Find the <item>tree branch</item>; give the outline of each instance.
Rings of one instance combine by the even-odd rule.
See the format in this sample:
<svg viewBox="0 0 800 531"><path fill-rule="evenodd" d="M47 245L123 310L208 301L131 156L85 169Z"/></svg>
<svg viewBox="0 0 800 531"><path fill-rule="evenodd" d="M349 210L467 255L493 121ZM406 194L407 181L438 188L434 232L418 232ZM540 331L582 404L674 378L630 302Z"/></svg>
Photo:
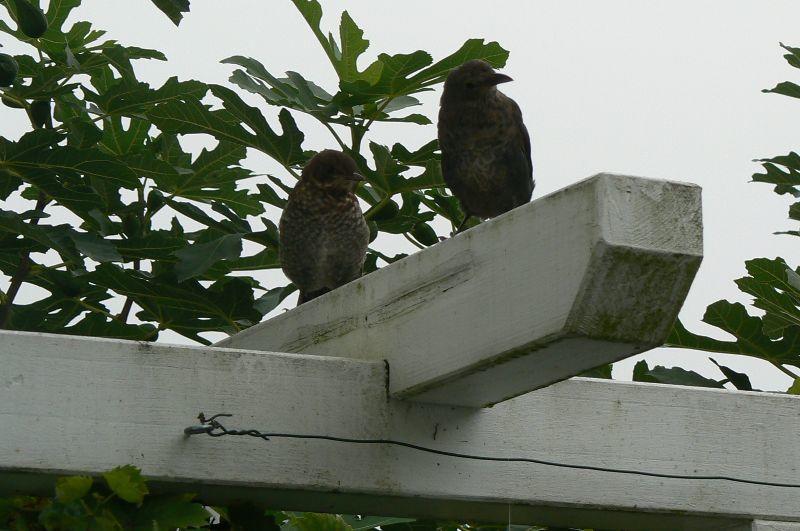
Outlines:
<svg viewBox="0 0 800 531"><path fill-rule="evenodd" d="M30 271L31 267L30 252L28 251L23 253L16 271L11 278L9 289L6 295L4 304L0 305L0 329L6 329L11 313L11 309L13 302ZM40 190L35 209L35 213L39 214L43 213L45 207L49 201L43 192ZM33 226L38 225L40 217L35 215L28 223Z"/></svg>
<svg viewBox="0 0 800 531"><path fill-rule="evenodd" d="M800 378L800 374L797 374L784 367L783 365L777 362L771 361L770 361L773 366L774 366L793 379L795 379Z"/></svg>
<svg viewBox="0 0 800 531"><path fill-rule="evenodd" d="M124 305L120 313L117 317L117 319L126 324L131 310L133 302L132 297L128 296L125 301ZM139 270L141 265L141 261L137 259L133 261L134 270Z"/></svg>

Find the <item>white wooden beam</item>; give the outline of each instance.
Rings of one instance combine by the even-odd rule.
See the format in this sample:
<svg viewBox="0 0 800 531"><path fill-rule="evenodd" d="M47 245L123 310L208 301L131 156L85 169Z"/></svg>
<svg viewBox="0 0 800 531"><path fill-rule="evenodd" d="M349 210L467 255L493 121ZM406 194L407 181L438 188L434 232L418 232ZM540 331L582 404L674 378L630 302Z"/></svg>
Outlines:
<svg viewBox="0 0 800 531"><path fill-rule="evenodd" d="M602 173L533 202L400 261L221 342L224 347L351 357L369 360L388 360L391 370L390 391L395 398L474 407L490 405L662 344L683 302L702 258L702 230L699 186Z"/></svg>
<svg viewBox="0 0 800 531"><path fill-rule="evenodd" d="M794 522L784 522L759 520L758 520L744 524L738 525L730 529L729 531L800 531L800 523Z"/></svg>
<svg viewBox="0 0 800 531"><path fill-rule="evenodd" d="M559 468L533 464L472 461L422 453L408 449L381 445L367 446L324 441L196 436L185 438L182 431L200 411L235 413L227 427L363 438L390 438L449 451L483 455L537 458L569 463L677 474L723 475L790 483L800 478L800 397L581 379L569 380L484 410L387 400L385 363L212 348L198 348L2 331L0 345L0 494L49 491L57 474L98 474L114 466L131 463L140 467L162 490L199 492L209 504L245 498L288 509L506 521L510 504L513 522L613 529L725 529L757 519L800 522L800 490L711 481L688 481Z"/></svg>

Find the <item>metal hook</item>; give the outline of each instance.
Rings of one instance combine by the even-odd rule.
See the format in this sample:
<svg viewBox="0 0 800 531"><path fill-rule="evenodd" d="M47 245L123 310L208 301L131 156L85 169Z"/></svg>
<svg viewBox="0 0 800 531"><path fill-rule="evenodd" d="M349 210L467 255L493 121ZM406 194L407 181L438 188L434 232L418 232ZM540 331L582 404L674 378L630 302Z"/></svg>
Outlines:
<svg viewBox="0 0 800 531"><path fill-rule="evenodd" d="M219 417L232 417L232 414L222 413L216 414L206 419L204 412L199 412L198 419L202 424L189 426L184 429L184 434L188 436L198 434L202 434L204 433L209 434L214 430L222 427L215 419Z"/></svg>
<svg viewBox="0 0 800 531"><path fill-rule="evenodd" d="M195 425L184 428L184 434L188 436L198 434L209 433L216 427L210 424L202 424L200 425Z"/></svg>
<svg viewBox="0 0 800 531"><path fill-rule="evenodd" d="M201 422L204 423L212 423L216 418L221 417L230 417L234 416L232 414L222 413L216 414L205 420L204 413L201 412L198 417Z"/></svg>

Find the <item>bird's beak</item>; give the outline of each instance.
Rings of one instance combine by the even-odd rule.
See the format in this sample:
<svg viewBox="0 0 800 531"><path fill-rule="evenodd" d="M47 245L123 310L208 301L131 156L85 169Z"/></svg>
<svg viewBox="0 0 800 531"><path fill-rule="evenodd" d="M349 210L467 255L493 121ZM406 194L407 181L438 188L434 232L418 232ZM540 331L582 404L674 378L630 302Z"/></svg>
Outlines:
<svg viewBox="0 0 800 531"><path fill-rule="evenodd" d="M512 78L504 74L500 73L494 73L489 79L487 84L490 86L494 86L498 84L509 82L514 80Z"/></svg>
<svg viewBox="0 0 800 531"><path fill-rule="evenodd" d="M344 176L345 179L350 180L356 182L364 181L365 177L362 175L356 172L352 173L352 174Z"/></svg>

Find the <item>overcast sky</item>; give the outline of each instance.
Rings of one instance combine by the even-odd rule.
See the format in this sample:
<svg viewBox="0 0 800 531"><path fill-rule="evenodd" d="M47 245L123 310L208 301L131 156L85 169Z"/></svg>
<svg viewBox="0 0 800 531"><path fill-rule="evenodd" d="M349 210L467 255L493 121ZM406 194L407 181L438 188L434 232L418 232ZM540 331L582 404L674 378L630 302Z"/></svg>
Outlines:
<svg viewBox="0 0 800 531"><path fill-rule="evenodd" d="M469 37L496 40L512 53L505 71L515 79L501 89L518 101L532 136L537 198L602 170L691 182L703 186L705 259L681 315L689 329L725 338L724 334L699 322L706 305L722 298L748 303L732 282L743 274L747 258L783 256L791 265L800 263L798 240L771 233L792 226L786 216L788 201L773 194L768 185L748 183L757 166L751 159L785 153L800 146L800 103L777 95L762 94L760 90L799 76L782 58L778 42L800 46L800 3L774 0L767 2L674 0L670 2L612 1L530 1L404 0L322 0L325 16L322 26L336 31L341 10L347 9L372 42L361 66L381 52L394 53L425 49L437 59L454 51ZM170 63L139 63L140 77L157 85L170 75L226 84L231 68L218 61L233 54L251 56L263 62L274 75L295 69L334 93L336 77L299 14L288 0L192 1L192 9L178 30L146 0L85 0L78 14L123 43L165 51ZM721 354L715 359L750 374L755 387L784 390L790 380L769 365ZM649 362L693 368L718 379L722 377L702 353L660 348L645 355ZM373 138L390 144L400 140L413 148L435 137L434 126L382 125ZM15 139L26 126L19 114L0 106L0 135ZM308 135L306 148L333 147L324 130L296 115ZM253 157L245 164L258 172L279 170L264 157ZM615 366L615 378L627 378L639 355ZM435 117L438 93L427 95L422 112ZM162 340L181 341L177 336L164 334ZM276 109L265 109L273 119Z"/></svg>

